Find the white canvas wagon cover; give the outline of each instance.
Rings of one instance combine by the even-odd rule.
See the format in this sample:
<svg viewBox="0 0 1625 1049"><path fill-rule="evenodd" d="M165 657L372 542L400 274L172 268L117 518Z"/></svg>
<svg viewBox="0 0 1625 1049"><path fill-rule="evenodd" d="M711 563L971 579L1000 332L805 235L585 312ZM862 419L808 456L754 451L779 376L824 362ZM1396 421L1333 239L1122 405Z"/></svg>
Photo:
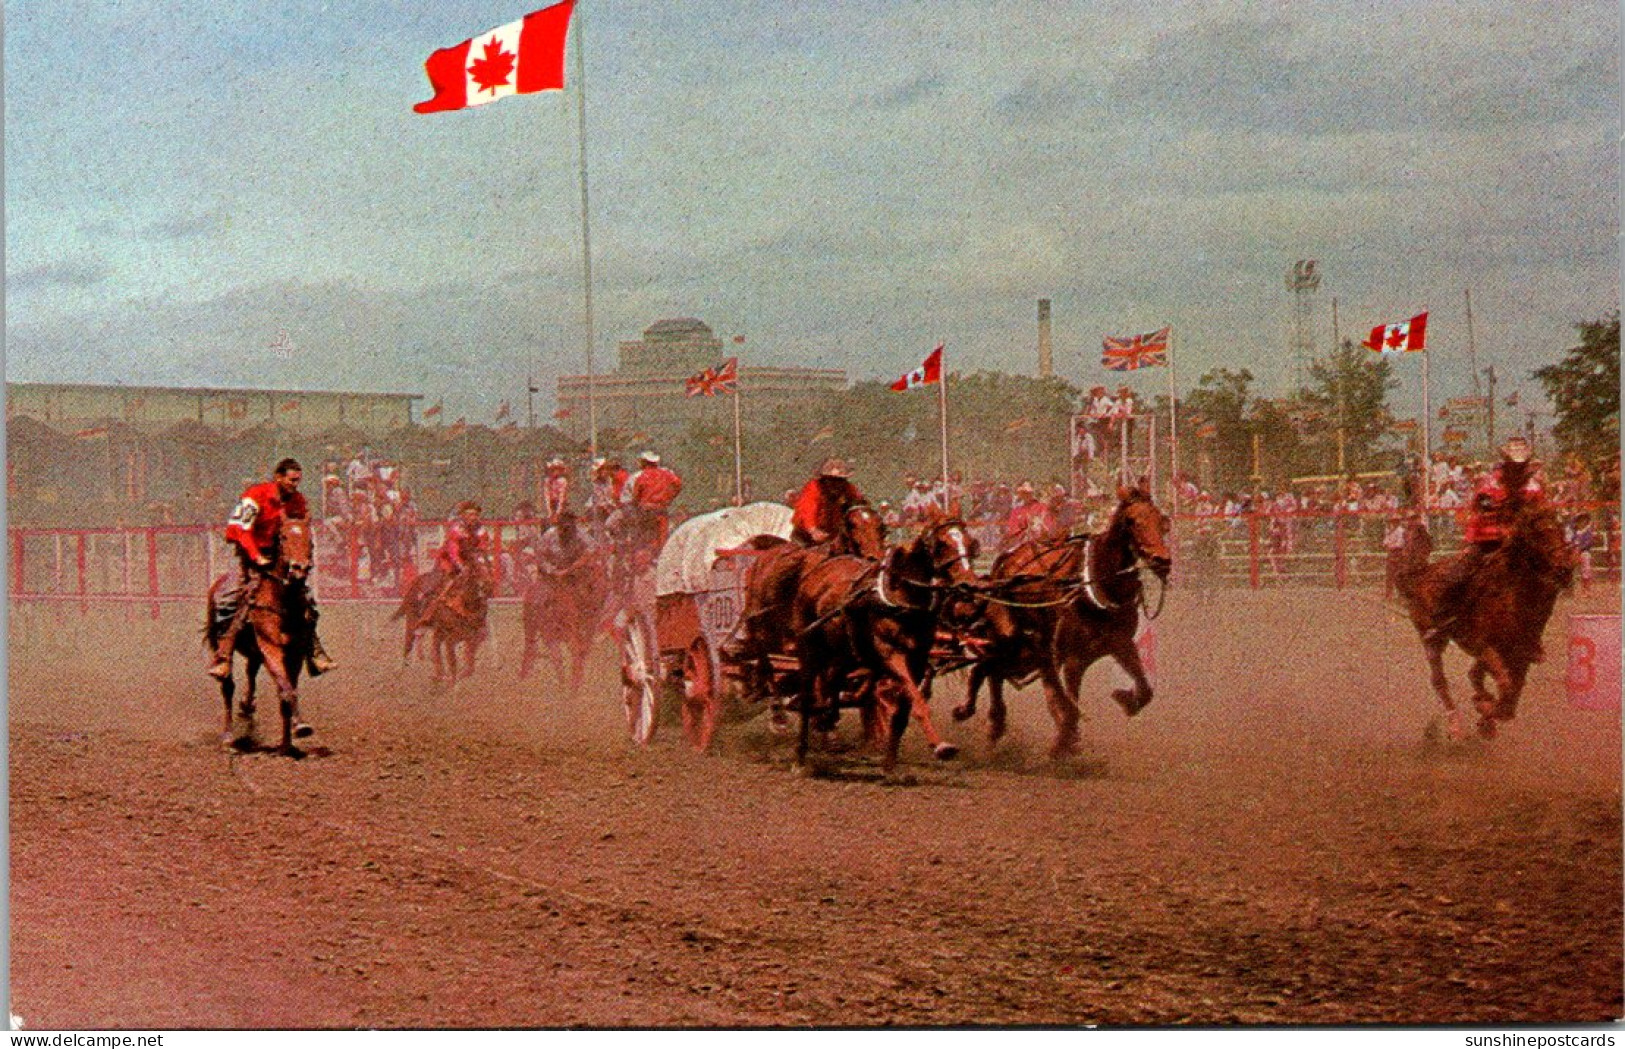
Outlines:
<svg viewBox="0 0 1625 1049"><path fill-rule="evenodd" d="M702 593L712 588L711 571L716 559L716 550L742 546L753 537L766 534L786 538L790 536L792 512L789 507L773 502L758 502L739 507L728 507L691 518L674 529L660 553L656 566L655 580L657 596L681 593Z"/></svg>

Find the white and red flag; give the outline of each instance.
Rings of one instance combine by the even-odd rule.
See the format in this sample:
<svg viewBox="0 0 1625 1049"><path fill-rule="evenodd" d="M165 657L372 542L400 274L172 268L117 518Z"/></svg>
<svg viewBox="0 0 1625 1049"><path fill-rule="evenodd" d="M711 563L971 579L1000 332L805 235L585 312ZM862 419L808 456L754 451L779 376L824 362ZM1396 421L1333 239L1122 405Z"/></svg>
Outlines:
<svg viewBox="0 0 1625 1049"><path fill-rule="evenodd" d="M1404 322L1375 326L1363 345L1374 352L1389 353L1425 351L1426 328L1428 313L1425 311Z"/></svg>
<svg viewBox="0 0 1625 1049"><path fill-rule="evenodd" d="M926 357L920 366L904 375L892 384L890 388L895 391L903 391L917 387L941 382L942 374L942 360L945 344L939 343L935 349Z"/></svg>
<svg viewBox="0 0 1625 1049"><path fill-rule="evenodd" d="M712 396L722 393L730 393L736 391L738 380L738 357L731 357L718 368L707 368L686 380L686 392L689 397L702 396Z"/></svg>
<svg viewBox="0 0 1625 1049"><path fill-rule="evenodd" d="M414 105L416 113L451 111L482 105L510 95L563 89L566 38L575 0L561 2L453 46L435 51L426 61L425 70L435 94L432 99Z"/></svg>

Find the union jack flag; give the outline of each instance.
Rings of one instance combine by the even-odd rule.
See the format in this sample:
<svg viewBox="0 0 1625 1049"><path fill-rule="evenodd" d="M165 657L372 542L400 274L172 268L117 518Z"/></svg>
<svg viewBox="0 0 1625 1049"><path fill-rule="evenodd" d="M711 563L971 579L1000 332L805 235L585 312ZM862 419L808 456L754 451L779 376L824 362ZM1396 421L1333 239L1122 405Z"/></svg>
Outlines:
<svg viewBox="0 0 1625 1049"><path fill-rule="evenodd" d="M686 380L686 392L689 397L702 396L712 396L722 393L736 392L738 380L738 358L733 356L717 368L708 368Z"/></svg>
<svg viewBox="0 0 1625 1049"><path fill-rule="evenodd" d="M1166 366L1171 327L1165 327L1156 332L1126 337L1104 337L1102 363L1110 371L1130 371L1149 366Z"/></svg>

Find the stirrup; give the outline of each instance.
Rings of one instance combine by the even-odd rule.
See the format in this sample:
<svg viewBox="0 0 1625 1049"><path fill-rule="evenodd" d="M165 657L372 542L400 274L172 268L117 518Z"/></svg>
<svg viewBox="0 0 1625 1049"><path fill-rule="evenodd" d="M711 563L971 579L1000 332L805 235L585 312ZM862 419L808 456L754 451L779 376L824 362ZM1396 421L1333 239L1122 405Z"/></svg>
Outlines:
<svg viewBox="0 0 1625 1049"><path fill-rule="evenodd" d="M219 681L225 681L230 679L232 674L231 659L216 657L213 663L207 668L206 673L213 678Z"/></svg>

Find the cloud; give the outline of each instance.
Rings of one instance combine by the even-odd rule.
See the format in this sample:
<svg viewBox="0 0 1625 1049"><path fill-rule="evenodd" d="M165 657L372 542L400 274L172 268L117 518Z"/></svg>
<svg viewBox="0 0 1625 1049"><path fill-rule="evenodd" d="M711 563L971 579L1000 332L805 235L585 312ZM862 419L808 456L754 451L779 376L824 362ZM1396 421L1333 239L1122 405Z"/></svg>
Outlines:
<svg viewBox="0 0 1625 1049"><path fill-rule="evenodd" d="M59 262L35 266L6 274L6 285L8 293L28 293L63 288L80 290L94 287L109 279L110 271L106 264L97 259L78 263Z"/></svg>
<svg viewBox="0 0 1625 1049"><path fill-rule="evenodd" d="M180 241L221 235L231 227L231 215L224 206L200 212L181 213L147 224L138 230L139 236L152 241Z"/></svg>
<svg viewBox="0 0 1625 1049"><path fill-rule="evenodd" d="M870 99L870 106L880 110L905 108L941 95L946 87L946 78L938 71L924 71L898 84L881 90Z"/></svg>
<svg viewBox="0 0 1625 1049"><path fill-rule="evenodd" d="M1617 112L1617 32L1606 40L1583 18L1553 20L1542 35L1526 43L1510 25L1499 39L1486 36L1483 12L1461 19L1452 33L1418 25L1402 12L1356 25L1329 21L1310 25L1299 19L1245 16L1208 21L1157 35L1137 60L1118 66L1109 89L1110 108L1121 118L1218 129L1263 131L1311 136L1389 132L1459 132L1599 119ZM1434 19L1441 24L1452 16L1441 10Z"/></svg>

